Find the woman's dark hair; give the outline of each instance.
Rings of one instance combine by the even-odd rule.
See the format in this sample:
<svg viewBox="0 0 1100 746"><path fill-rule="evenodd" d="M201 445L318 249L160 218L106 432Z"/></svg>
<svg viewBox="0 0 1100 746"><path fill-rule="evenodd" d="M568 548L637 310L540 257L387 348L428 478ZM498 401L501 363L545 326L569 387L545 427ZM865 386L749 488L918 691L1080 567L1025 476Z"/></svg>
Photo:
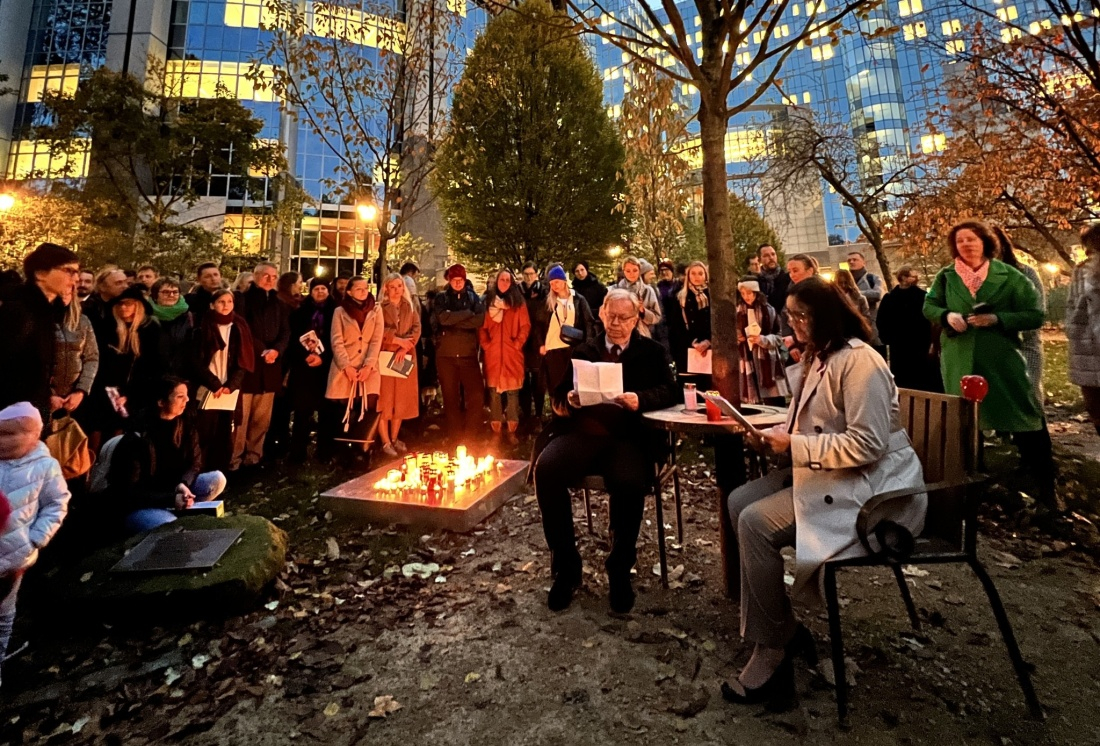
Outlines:
<svg viewBox="0 0 1100 746"><path fill-rule="evenodd" d="M180 289L180 283L174 279L167 277L162 277L155 282L150 291L151 300L155 303L160 291L165 287Z"/></svg>
<svg viewBox="0 0 1100 746"><path fill-rule="evenodd" d="M296 284L301 278L298 272L284 272L279 278L277 282L277 291L289 295L294 284Z"/></svg>
<svg viewBox="0 0 1100 746"><path fill-rule="evenodd" d="M403 276L413 273L419 273L419 267L415 263L411 262L406 262L400 267L399 274Z"/></svg>
<svg viewBox="0 0 1100 746"><path fill-rule="evenodd" d="M181 385L187 385L186 381L176 376L167 375L157 379L153 385L154 400L159 404L168 400L177 387Z"/></svg>
<svg viewBox="0 0 1100 746"><path fill-rule="evenodd" d="M854 277L848 269L840 269L835 273L834 280L835 285L856 304L858 311L858 298L861 294Z"/></svg>
<svg viewBox="0 0 1100 746"><path fill-rule="evenodd" d="M222 288L213 292L211 295L211 306L221 297L225 295L233 296L235 294L233 292L227 289Z"/></svg>
<svg viewBox="0 0 1100 746"><path fill-rule="evenodd" d="M495 274L492 281L486 291L486 301L488 305L498 296L502 297L509 308L516 308L525 304L524 297L517 284L516 278L512 271L508 269L500 269ZM500 275L506 273L511 277L511 284L507 292L501 295L498 287L498 283Z"/></svg>
<svg viewBox="0 0 1100 746"><path fill-rule="evenodd" d="M1096 253L1100 253L1100 223L1095 223L1082 229L1080 233L1080 240L1088 256Z"/></svg>
<svg viewBox="0 0 1100 746"><path fill-rule="evenodd" d="M956 245L956 236L960 230L969 230L975 233L981 240L983 244L983 255L988 258L996 258L999 247L998 239L989 225L982 221L974 220L965 220L955 224L950 230L947 239L949 249L953 258L958 258L959 254Z"/></svg>
<svg viewBox="0 0 1100 746"><path fill-rule="evenodd" d="M793 286L789 296L808 309L810 321L810 341L807 347L821 359L842 347L853 337L869 343L873 335L868 321L852 304L839 287L816 277L811 277Z"/></svg>
<svg viewBox="0 0 1100 746"><path fill-rule="evenodd" d="M1019 262L1015 253L1016 247L1009 234L999 225L993 224L992 230L998 241L998 253L995 257L1014 268L1019 269Z"/></svg>
<svg viewBox="0 0 1100 746"><path fill-rule="evenodd" d="M350 277L345 288L345 294L349 291L356 282L367 282L366 278L361 275L355 275Z"/></svg>

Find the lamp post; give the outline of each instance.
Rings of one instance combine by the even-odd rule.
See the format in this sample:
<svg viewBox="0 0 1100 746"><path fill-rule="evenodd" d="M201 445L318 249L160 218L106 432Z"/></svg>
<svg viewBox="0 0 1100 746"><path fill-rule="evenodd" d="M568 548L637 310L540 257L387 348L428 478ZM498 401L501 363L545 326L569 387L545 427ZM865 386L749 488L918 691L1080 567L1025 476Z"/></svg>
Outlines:
<svg viewBox="0 0 1100 746"><path fill-rule="evenodd" d="M0 194L0 212L9 212L15 205L17 200L14 194L8 193Z"/></svg>
<svg viewBox="0 0 1100 746"><path fill-rule="evenodd" d="M370 233L370 229L374 224L378 216L378 207L371 201L360 202L356 206L356 213L358 218L364 225L364 231L362 249L362 259L363 265L367 265L368 255L368 245ZM365 274L371 270L368 266L365 272L361 270L359 274L370 275Z"/></svg>

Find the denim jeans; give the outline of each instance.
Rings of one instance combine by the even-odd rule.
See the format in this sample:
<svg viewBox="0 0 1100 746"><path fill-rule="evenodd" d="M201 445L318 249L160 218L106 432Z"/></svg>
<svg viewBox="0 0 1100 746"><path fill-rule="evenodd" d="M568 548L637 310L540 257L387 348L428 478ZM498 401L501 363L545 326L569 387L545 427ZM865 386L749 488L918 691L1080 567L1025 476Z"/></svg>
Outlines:
<svg viewBox="0 0 1100 746"><path fill-rule="evenodd" d="M135 511L127 516L125 523L127 530L131 533L139 533L151 531L161 526L176 520L176 515L169 510L157 508L148 508ZM227 484L227 479L221 471L213 471L200 474L195 480L192 489L197 502L214 500L224 492Z"/></svg>
<svg viewBox="0 0 1100 746"><path fill-rule="evenodd" d="M16 610L16 603L18 591L22 581L22 573L0 577L0 673L2 673L2 665L7 652L12 632Z"/></svg>
<svg viewBox="0 0 1100 746"><path fill-rule="evenodd" d="M519 398L519 391L501 391L495 388L489 388L490 422L518 422L520 413ZM506 399L506 410L502 406L502 396Z"/></svg>

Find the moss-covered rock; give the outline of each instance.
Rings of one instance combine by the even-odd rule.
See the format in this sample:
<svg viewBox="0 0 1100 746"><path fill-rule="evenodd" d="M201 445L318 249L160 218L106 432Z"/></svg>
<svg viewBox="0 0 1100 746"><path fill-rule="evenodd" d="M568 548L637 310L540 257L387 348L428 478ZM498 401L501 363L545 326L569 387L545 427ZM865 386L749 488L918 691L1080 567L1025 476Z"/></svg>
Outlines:
<svg viewBox="0 0 1100 746"><path fill-rule="evenodd" d="M272 583L285 564L288 541L286 533L261 516L237 515L222 518L190 515L156 530L164 533L181 529L243 529L244 533L213 568L206 571L138 572L113 573L109 570L146 535L139 535L100 550L51 579L53 601L65 607L74 607L107 616L168 613L199 617L238 612L254 607L262 598L266 587Z"/></svg>

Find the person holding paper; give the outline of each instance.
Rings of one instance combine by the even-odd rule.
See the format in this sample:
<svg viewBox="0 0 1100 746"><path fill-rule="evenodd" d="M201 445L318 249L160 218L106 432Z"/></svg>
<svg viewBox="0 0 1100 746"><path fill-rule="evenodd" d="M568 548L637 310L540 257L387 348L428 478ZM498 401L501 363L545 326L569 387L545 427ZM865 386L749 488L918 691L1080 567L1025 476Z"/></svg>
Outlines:
<svg viewBox="0 0 1100 746"><path fill-rule="evenodd" d="M350 432L353 422L363 420L366 412L375 409L381 382L381 376L378 365L384 332L384 322L366 279L360 275L349 280L341 305L335 310L330 335L333 360L329 367L326 397L337 410L343 408L345 423ZM335 416L332 424L337 425Z"/></svg>
<svg viewBox="0 0 1100 746"><path fill-rule="evenodd" d="M379 434L383 444L383 452L390 457L406 453L406 446L398 437L402 421L408 419L414 419L419 416L419 389L416 347L421 335L421 322L419 305L410 294L407 283L401 275L392 273L384 281L382 289L383 295L381 305L384 323L382 346L383 358L388 355L400 358L412 358L412 367L406 378L382 375L378 405L379 419Z"/></svg>
<svg viewBox="0 0 1100 746"><path fill-rule="evenodd" d="M745 276L738 283L739 298L736 310L737 337L739 345L739 366L740 398L743 403L754 404L766 403L782 406L790 392L785 370L780 352L783 345L779 315L769 304L755 276Z"/></svg>
<svg viewBox="0 0 1100 746"><path fill-rule="evenodd" d="M209 308L203 315L197 338L197 358L194 380L198 385L197 391L199 411L197 424L207 466L218 471L228 471L232 455L232 429L244 377L254 366L254 343L247 322L235 312L235 297L232 291L222 289L211 294L212 301Z"/></svg>
<svg viewBox="0 0 1100 746"><path fill-rule="evenodd" d="M707 266L702 261L693 261L688 266L683 284L676 293L669 295L665 301L665 317L668 323L670 350L680 377L696 383L700 390L709 390L710 384L711 310L710 306L709 277Z"/></svg>
<svg viewBox="0 0 1100 746"><path fill-rule="evenodd" d="M483 358L485 379L490 398L490 424L494 437L500 437L503 423L507 423L508 443L518 445L517 431L519 423L519 392L524 383L525 367L524 349L531 329L531 324L525 301L510 270L502 269L497 272L484 297L486 316L479 335ZM507 401L507 410L501 403Z"/></svg>
<svg viewBox="0 0 1100 746"><path fill-rule="evenodd" d="M534 476L545 536L551 555L551 569L554 579L548 598L549 609L557 611L568 607L581 581L581 559L576 546L569 489L587 475L602 475L610 497L610 521L611 551L605 563L610 583L610 608L623 614L633 607L635 597L629 574L636 561L636 547L646 495L653 487L655 464L663 454L664 438L643 424L642 413L671 406L680 398L672 364L665 348L638 332L641 305L630 291L614 288L607 293L600 314L606 330L593 341L573 349L574 360L620 364L623 392L611 402L581 407L578 394L566 379L553 393L553 407L559 416L545 433L548 441L535 458Z"/></svg>
<svg viewBox="0 0 1100 746"><path fill-rule="evenodd" d="M177 519L171 509L186 509L194 504L215 499L224 491L227 483L225 475L220 471L203 472L203 461L198 429L187 405L189 401L186 381L167 375L155 384L156 407L144 419L134 422L113 451L107 478L111 503L123 510L125 527L132 533L149 531Z"/></svg>
<svg viewBox="0 0 1100 746"><path fill-rule="evenodd" d="M290 316L290 342L287 353L289 373L286 395L290 397L293 414L293 425L289 447L289 459L295 463L305 462L315 414L318 418L316 457L322 463L332 456L335 427L330 420L335 410L328 406L325 399L328 369L332 359L330 339L332 321L336 306L330 294L328 282L318 276L309 281L309 295Z"/></svg>
<svg viewBox="0 0 1100 746"><path fill-rule="evenodd" d="M561 383L571 378L571 346L576 342L570 339L568 329L579 330L583 335L585 342L593 340L596 334L596 325L590 308L585 298L569 287L564 268L555 263L548 268L547 275L549 290L545 302L546 313L532 320L532 333L541 339L540 353L543 357L543 368L547 391L552 395Z"/></svg>
<svg viewBox="0 0 1100 746"><path fill-rule="evenodd" d="M811 602L821 602L820 570L826 561L865 554L855 528L860 509L871 497L894 490L919 489L924 485L923 469L900 419L898 392L885 360L869 345L872 335L869 325L834 284L813 278L796 284L787 300L788 317L799 342L804 346L803 375L785 425L760 432L753 440L755 446L788 459L790 464L734 490L727 499L740 561L740 634L754 646L752 656L735 681L722 684L723 698L737 704L766 703L781 709L794 701L794 655L815 653L814 643L807 629L796 621L786 590L782 547L794 545L796 552L792 596ZM918 535L924 522L928 496L920 493L883 504L881 516Z"/></svg>

